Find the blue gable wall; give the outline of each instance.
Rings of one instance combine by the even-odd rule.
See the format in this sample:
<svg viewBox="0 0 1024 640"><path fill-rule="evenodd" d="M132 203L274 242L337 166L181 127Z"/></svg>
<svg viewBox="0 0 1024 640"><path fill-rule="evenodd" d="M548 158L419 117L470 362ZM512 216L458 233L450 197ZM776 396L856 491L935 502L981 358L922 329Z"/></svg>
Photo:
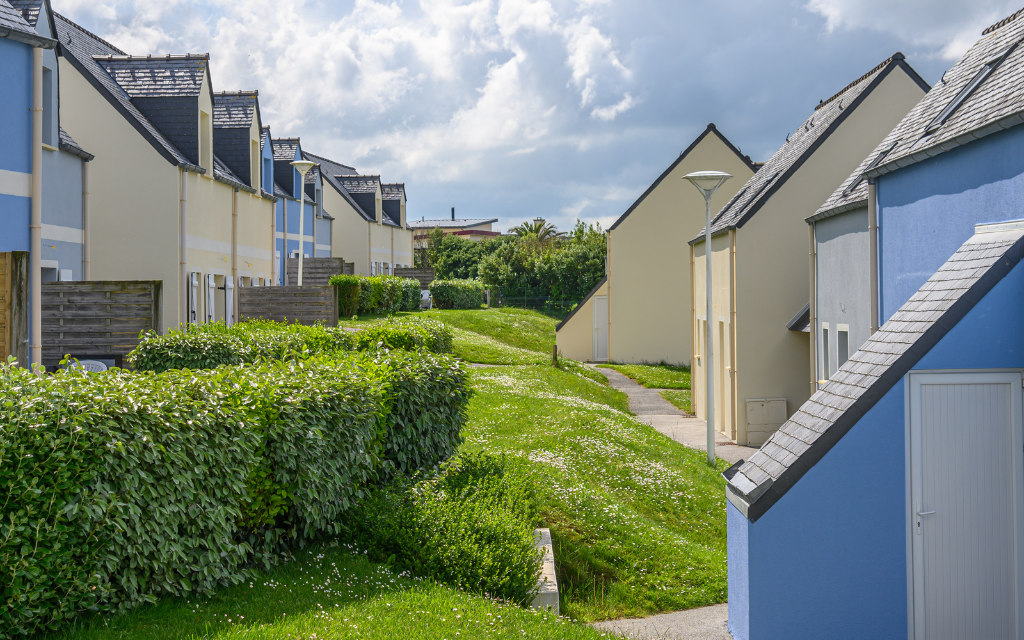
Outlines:
<svg viewBox="0 0 1024 640"><path fill-rule="evenodd" d="M905 475L905 383L901 379L839 442L758 520L752 524L730 504L728 516L730 629L739 640L762 640L780 638L905 638L907 634L906 496ZM1024 369L1024 264L1019 264L919 362L915 369Z"/></svg>
<svg viewBox="0 0 1024 640"><path fill-rule="evenodd" d="M880 177L877 182L879 220L880 308L883 323L973 234L975 224L1024 218L1024 126L1017 127L992 135L931 159Z"/></svg>
<svg viewBox="0 0 1024 640"><path fill-rule="evenodd" d="M0 170L31 175L31 122L32 48L25 44L0 37L0 88L0 96ZM0 193L0 252L16 250L27 251L29 247L30 198L23 195Z"/></svg>

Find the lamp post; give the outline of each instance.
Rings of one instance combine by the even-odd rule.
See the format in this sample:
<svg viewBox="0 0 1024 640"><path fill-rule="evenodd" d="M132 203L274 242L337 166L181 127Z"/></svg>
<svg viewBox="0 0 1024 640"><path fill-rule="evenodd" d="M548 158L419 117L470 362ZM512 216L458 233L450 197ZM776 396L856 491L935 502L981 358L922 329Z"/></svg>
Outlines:
<svg viewBox="0 0 1024 640"><path fill-rule="evenodd" d="M705 248L706 296L705 343L705 361L704 366L706 375L705 398L707 433L707 457L709 465L715 465L715 455L713 364L713 324L711 247L711 198L724 182L733 176L726 173L717 171L702 171L688 174L684 178L693 184L704 196L706 204Z"/></svg>
<svg viewBox="0 0 1024 640"><path fill-rule="evenodd" d="M298 286L302 286L303 276L304 234L304 178L306 174L315 164L314 162L300 160L289 163L300 173L300 187L299 191L300 215L298 271ZM287 229L285 229L285 246L287 254Z"/></svg>

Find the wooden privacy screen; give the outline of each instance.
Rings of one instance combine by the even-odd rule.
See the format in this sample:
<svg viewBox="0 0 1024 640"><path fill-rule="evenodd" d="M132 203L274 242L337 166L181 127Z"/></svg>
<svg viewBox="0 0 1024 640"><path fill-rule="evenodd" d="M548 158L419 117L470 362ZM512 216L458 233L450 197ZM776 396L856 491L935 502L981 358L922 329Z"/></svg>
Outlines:
<svg viewBox="0 0 1024 640"><path fill-rule="evenodd" d="M238 290L239 319L243 321L249 319L263 319L310 325L320 322L326 326L338 326L338 306L335 288L331 286L307 286L293 286L265 287L245 287Z"/></svg>
<svg viewBox="0 0 1024 640"><path fill-rule="evenodd" d="M84 281L80 282L42 282L42 326L43 364L48 367L56 366L67 353L82 360L90 357L120 359L138 345L140 332L159 329L161 291L162 281Z"/></svg>
<svg viewBox="0 0 1024 640"><path fill-rule="evenodd" d="M29 362L28 349L29 294L28 277L29 256L28 252L0 252L0 360L6 362L7 358L13 355L20 364Z"/></svg>
<svg viewBox="0 0 1024 640"><path fill-rule="evenodd" d="M431 282L435 279L435 271L433 267L427 268L396 268L393 273L397 276L407 278L413 278L419 280L421 285L421 290L426 290Z"/></svg>
<svg viewBox="0 0 1024 640"><path fill-rule="evenodd" d="M318 286L327 285L332 276L344 273L344 258L320 258L304 258L303 269L303 286ZM288 281L289 285L298 285L298 258L288 258L287 265Z"/></svg>

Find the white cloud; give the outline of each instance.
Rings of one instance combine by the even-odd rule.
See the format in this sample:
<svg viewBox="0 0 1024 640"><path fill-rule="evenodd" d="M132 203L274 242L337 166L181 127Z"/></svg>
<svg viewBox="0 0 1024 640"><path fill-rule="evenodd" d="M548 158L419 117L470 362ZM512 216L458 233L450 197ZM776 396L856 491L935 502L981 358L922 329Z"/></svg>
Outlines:
<svg viewBox="0 0 1024 640"><path fill-rule="evenodd" d="M863 28L891 34L915 45L938 48L942 58L956 60L979 38L983 29L1019 9L1019 0L971 0L967 2L960 0L809 0L807 9L824 17L829 32L840 28L853 29Z"/></svg>
<svg viewBox="0 0 1024 640"><path fill-rule="evenodd" d="M572 217L578 217L581 212L591 204L590 199L584 198L576 202L563 207L561 208L562 213Z"/></svg>
<svg viewBox="0 0 1024 640"><path fill-rule="evenodd" d="M615 119L618 115L631 109L635 104L634 98L627 93L621 101L613 105L605 107L595 108L591 113L591 117L602 121L609 122Z"/></svg>

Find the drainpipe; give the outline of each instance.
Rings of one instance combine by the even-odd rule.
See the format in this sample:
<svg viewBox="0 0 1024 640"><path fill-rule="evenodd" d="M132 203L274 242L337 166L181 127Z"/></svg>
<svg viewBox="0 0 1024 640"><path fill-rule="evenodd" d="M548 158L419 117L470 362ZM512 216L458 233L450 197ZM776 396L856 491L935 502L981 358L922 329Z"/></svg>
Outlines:
<svg viewBox="0 0 1024 640"><path fill-rule="evenodd" d="M738 440L739 411L737 361L737 315L736 256L736 229L730 229L730 329L729 333L730 345L730 362L729 373L732 398L732 417L731 439Z"/></svg>
<svg viewBox="0 0 1024 640"><path fill-rule="evenodd" d="M42 214L42 124L43 108L42 65L43 49L36 47L33 52L32 144L32 179L30 231L30 286L31 308L30 361L33 369L42 366L41 323L41 236ZM42 373L41 367L37 372Z"/></svg>
<svg viewBox="0 0 1024 640"><path fill-rule="evenodd" d="M234 296L232 294L232 313L235 321L237 322L238 316L238 267L237 263L238 253L238 197L239 191L236 187L233 191L232 204L232 211L231 266L232 284L235 288Z"/></svg>
<svg viewBox="0 0 1024 640"><path fill-rule="evenodd" d="M612 286L611 272L612 268L611 263L611 230L606 233L606 268L608 309L608 326L607 330L608 348L608 357L610 362L614 362L613 356L612 321L612 298L611 294Z"/></svg>
<svg viewBox="0 0 1024 640"><path fill-rule="evenodd" d="M180 170L179 233L179 262L181 287L180 304L180 319L182 324L188 324L188 300L190 287L187 260L187 171L184 167Z"/></svg>
<svg viewBox="0 0 1024 640"><path fill-rule="evenodd" d="M868 188L868 220L869 242L870 296L870 331L872 335L878 330L880 318L879 307L879 277L878 252L877 191L875 179L869 179Z"/></svg>
<svg viewBox="0 0 1024 640"><path fill-rule="evenodd" d="M88 161L82 161L82 212L83 234L83 280L87 281L91 280L90 239L89 200L89 180Z"/></svg>
<svg viewBox="0 0 1024 640"><path fill-rule="evenodd" d="M368 267L369 271L367 272L371 275L374 275L372 266L373 262L372 257L372 236L371 227L369 222L367 226L368 236Z"/></svg>
<svg viewBox="0 0 1024 640"><path fill-rule="evenodd" d="M817 382L817 356L816 352L817 344L816 287L816 230L814 222L808 224L809 234L810 301L809 314L810 346L810 390L812 395L818 389Z"/></svg>
<svg viewBox="0 0 1024 640"><path fill-rule="evenodd" d="M695 304L695 285L694 270L695 262L693 245L689 245L689 265L690 287L690 308L691 330L691 361L690 365L691 372L696 365L698 333ZM691 392L691 398L696 397Z"/></svg>
<svg viewBox="0 0 1024 640"><path fill-rule="evenodd" d="M270 280L270 286L277 286L277 282L276 278L277 272L276 245L276 204L274 201L270 201L271 215L271 237Z"/></svg>
<svg viewBox="0 0 1024 640"><path fill-rule="evenodd" d="M289 274L287 269L288 249L288 199L282 197L283 203L283 237L284 235L282 256L283 260L283 282L285 286L289 286Z"/></svg>

